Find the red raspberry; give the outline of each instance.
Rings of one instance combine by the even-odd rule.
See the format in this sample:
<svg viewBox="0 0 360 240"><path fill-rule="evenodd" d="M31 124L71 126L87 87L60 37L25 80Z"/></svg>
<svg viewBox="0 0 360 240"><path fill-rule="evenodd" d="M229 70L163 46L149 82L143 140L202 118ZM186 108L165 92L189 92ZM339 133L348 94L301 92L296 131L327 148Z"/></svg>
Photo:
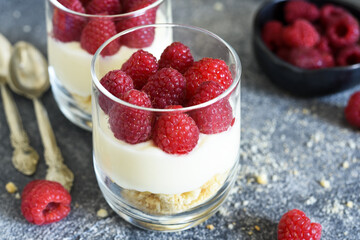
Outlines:
<svg viewBox="0 0 360 240"><path fill-rule="evenodd" d="M168 113L160 115L156 122L154 127L153 138L154 143L165 152L172 154L185 154L193 150L197 144L199 137L199 130L194 121L188 114L179 112L175 112L173 113ZM180 106L168 106L167 109L176 109L181 108Z"/></svg>
<svg viewBox="0 0 360 240"><path fill-rule="evenodd" d="M289 62L289 57L291 50L285 47L283 47L279 48L276 52L276 55L281 59L285 61Z"/></svg>
<svg viewBox="0 0 360 240"><path fill-rule="evenodd" d="M333 47L339 48L347 46L354 44L359 40L360 34L359 29L359 25L356 19L349 15L345 15L341 17L340 17L330 25L327 27L326 34L328 39L330 43Z"/></svg>
<svg viewBox="0 0 360 240"><path fill-rule="evenodd" d="M113 95L119 98L126 92L134 88L132 79L124 72L120 70L115 70L108 72L100 81L101 84ZM113 103L112 100L108 99L105 95L101 94L99 96L99 104L105 113L109 113L108 112L111 107Z"/></svg>
<svg viewBox="0 0 360 240"><path fill-rule="evenodd" d="M134 86L136 89L140 89L146 84L149 77L157 72L158 68L158 63L156 58L150 53L141 49L132 54L132 56L122 65L121 70L127 73L133 80Z"/></svg>
<svg viewBox="0 0 360 240"><path fill-rule="evenodd" d="M194 60L189 48L183 44L179 42L173 42L172 44L165 49L161 55L159 62L159 68L171 67L177 70L181 73L185 73L188 68L193 64Z"/></svg>
<svg viewBox="0 0 360 240"><path fill-rule="evenodd" d="M152 43L154 39L155 35L155 29L152 27L148 27L146 28L140 29L127 34L121 37L121 43L131 48L142 48L149 47ZM116 27L118 32L121 32L127 29L143 25L154 24L156 19L156 14L157 8L151 8L141 15L136 17L133 17L117 22ZM129 11L135 11L146 7L151 4L145 1L138 5L134 5Z"/></svg>
<svg viewBox="0 0 360 240"><path fill-rule="evenodd" d="M318 223L311 223L309 218L305 214L305 213L297 209L293 209L284 214L281 219L278 226L278 240L291 240L295 239L310 240L320 240L321 236L322 226Z"/></svg>
<svg viewBox="0 0 360 240"><path fill-rule="evenodd" d="M292 23L299 19L305 19L311 22L312 22L316 21L319 17L320 16L320 12L316 5L302 0L295 0L293 1L287 1L284 8L284 15L286 22L291 23Z"/></svg>
<svg viewBox="0 0 360 240"><path fill-rule="evenodd" d="M87 4L86 11L89 14L98 14L106 12L109 15L120 14L122 11L122 7L120 2L118 1L120 0L92 0Z"/></svg>
<svg viewBox="0 0 360 240"><path fill-rule="evenodd" d="M320 10L320 20L323 26L325 26L332 25L334 21L338 20L338 18L343 16L345 15L349 15L351 14L344 9L345 8L334 6L336 5L329 4L325 4L327 5L322 6Z"/></svg>
<svg viewBox="0 0 360 240"><path fill-rule="evenodd" d="M334 66L334 62L333 58L331 54L326 52L322 52L314 48L295 48L290 51L289 57L288 59L290 63L298 67L306 69L318 69L323 68L330 67Z"/></svg>
<svg viewBox="0 0 360 240"><path fill-rule="evenodd" d="M56 8L55 7L53 15L53 31L54 37L58 40L63 42L78 41L80 40L81 33L86 23L86 19L82 17L67 13L60 9ZM61 2L64 6L71 10L81 13L86 13L80 1L78 0L67 0Z"/></svg>
<svg viewBox="0 0 360 240"><path fill-rule="evenodd" d="M317 31L314 27L309 21L302 19L297 19L293 24L288 26L283 29L282 33L282 37L283 43L289 47L312 47L316 45L319 41L320 37Z"/></svg>
<svg viewBox="0 0 360 240"><path fill-rule="evenodd" d="M69 214L70 210L71 197L67 190L59 183L51 181L45 180L33 180L26 185L22 193L21 200L21 209L22 213L26 220L37 225L41 225L59 221L65 217Z"/></svg>
<svg viewBox="0 0 360 240"><path fill-rule="evenodd" d="M152 125L153 121L153 113L150 111L140 110L115 103L109 112L109 121L110 127L114 134L117 139L122 140L126 142L131 144L135 144L149 140L151 136ZM121 99L129 103L139 106L151 108L151 102L149 97L145 93L135 89L132 89L124 94Z"/></svg>
<svg viewBox="0 0 360 240"><path fill-rule="evenodd" d="M215 103L211 105L191 112L190 115L196 123L201 133L208 134L213 134L222 132L227 130L231 125L233 118L232 109L230 104L227 98L224 98ZM194 96L190 99L189 104L190 106L195 105L206 102L218 96L226 90L223 87L217 83L213 81L209 81L207 82L203 82L198 88Z"/></svg>
<svg viewBox="0 0 360 240"><path fill-rule="evenodd" d="M231 85L233 81L231 73L228 67L224 61L219 59L204 58L199 61L194 63L185 73L184 75L186 79L187 83L186 89L187 93L187 98L190 99L194 94L199 85L203 82L210 81L214 81L218 83L226 89Z"/></svg>
<svg viewBox="0 0 360 240"><path fill-rule="evenodd" d="M360 128L360 91L358 91L351 95L351 96L349 100L345 109L345 117L348 122L349 123L353 126L359 128Z"/></svg>
<svg viewBox="0 0 360 240"><path fill-rule="evenodd" d="M91 0L80 0L80 1L85 8L87 5Z"/></svg>
<svg viewBox="0 0 360 240"><path fill-rule="evenodd" d="M264 26L262 30L262 38L264 42L269 49L273 51L281 47L282 47L282 41L281 34L283 29L283 25L280 21L274 20L267 22Z"/></svg>
<svg viewBox="0 0 360 240"><path fill-rule="evenodd" d="M351 46L341 49L337 56L337 64L340 66L344 66L351 65L355 64L360 63L360 47L356 45L352 45L354 46Z"/></svg>
<svg viewBox="0 0 360 240"><path fill-rule="evenodd" d="M85 26L81 35L81 47L91 54L94 54L99 47L109 38L116 34L115 23L111 20L103 18L97 18L89 21L86 26ZM112 41L101 53L102 56L109 56L115 54L120 49L120 45L118 41Z"/></svg>
<svg viewBox="0 0 360 240"><path fill-rule="evenodd" d="M185 99L186 80L181 73L176 70L172 68L163 68L157 72L149 78L147 84L141 90L147 93L151 100L153 108L164 108L169 105L182 105Z"/></svg>
<svg viewBox="0 0 360 240"><path fill-rule="evenodd" d="M155 2L157 0L122 0L122 5L125 13L126 12L130 12L130 8L131 9L135 8L133 7L139 5L145 2L151 4Z"/></svg>
<svg viewBox="0 0 360 240"><path fill-rule="evenodd" d="M321 36L320 40L316 46L315 47L319 50L324 52L328 52L331 53L331 48L330 48L328 39L324 36Z"/></svg>

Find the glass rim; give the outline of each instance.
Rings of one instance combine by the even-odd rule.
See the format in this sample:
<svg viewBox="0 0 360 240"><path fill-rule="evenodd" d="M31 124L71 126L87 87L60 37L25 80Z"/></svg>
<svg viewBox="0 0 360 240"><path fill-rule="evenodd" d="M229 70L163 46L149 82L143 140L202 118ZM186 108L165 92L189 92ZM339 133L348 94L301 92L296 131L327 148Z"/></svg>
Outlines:
<svg viewBox="0 0 360 240"><path fill-rule="evenodd" d="M97 50L93 56L91 63L91 69L92 82L95 84L99 91L105 95L113 101L125 106L136 109L141 110L157 112L185 112L202 108L213 104L219 101L232 93L240 82L240 78L242 73L242 68L240 59L235 50L224 40L217 35L205 29L198 27L188 25L169 23L163 23L159 24L152 24L135 27L125 30L113 36L103 43ZM215 98L203 103L178 109L164 109L144 107L139 106L129 103L118 98L112 94L106 89L102 85L95 72L95 65L96 61L99 57L102 50L110 43L114 40L128 33L147 27L174 27L188 29L197 31L209 35L222 43L229 51L234 59L236 68L236 74L231 85L221 94Z"/></svg>
<svg viewBox="0 0 360 240"><path fill-rule="evenodd" d="M138 10L126 13L117 14L111 15L106 15L90 14L77 12L70 9L69 9L61 4L60 4L58 0L46 0L46 2L49 2L54 6L70 14L71 14L83 17L92 18L115 18L120 17L124 18L131 17L136 17L141 15L148 10L156 7L166 0L157 0L144 8L138 9Z"/></svg>

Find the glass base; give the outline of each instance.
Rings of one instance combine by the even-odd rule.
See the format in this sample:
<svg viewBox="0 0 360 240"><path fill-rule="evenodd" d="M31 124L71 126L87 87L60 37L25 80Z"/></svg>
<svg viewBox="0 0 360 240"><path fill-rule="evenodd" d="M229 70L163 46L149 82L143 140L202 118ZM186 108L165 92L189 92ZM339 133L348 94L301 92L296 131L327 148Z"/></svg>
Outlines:
<svg viewBox="0 0 360 240"><path fill-rule="evenodd" d="M92 131L92 118L91 114L80 108L78 104L71 94L62 86L55 73L53 67L49 66L48 70L50 79L52 92L57 103L61 111L67 119L76 125L88 131Z"/></svg>
<svg viewBox="0 0 360 240"><path fill-rule="evenodd" d="M195 226L202 223L214 214L227 197L231 188L234 183L238 173L239 165L238 160L230 171L228 176L223 185L217 192L217 193L204 203L181 213L162 215L155 215L146 213L130 205L122 196L123 189L115 183L101 171L95 160L95 156L93 156L94 160L94 168L98 183L103 195L107 202L114 211L126 221L138 227L148 230L152 230L166 232L172 232L184 230Z"/></svg>

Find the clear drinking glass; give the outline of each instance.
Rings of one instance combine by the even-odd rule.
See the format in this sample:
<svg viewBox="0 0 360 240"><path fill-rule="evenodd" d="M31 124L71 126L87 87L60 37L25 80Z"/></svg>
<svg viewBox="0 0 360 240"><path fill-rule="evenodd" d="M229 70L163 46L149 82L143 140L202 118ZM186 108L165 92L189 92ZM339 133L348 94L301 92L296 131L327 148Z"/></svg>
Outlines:
<svg viewBox="0 0 360 240"><path fill-rule="evenodd" d="M83 48L82 39L88 39L82 36L83 30L89 22L101 19L113 22L117 32L142 24L157 23L168 23L172 21L171 10L171 0L158 0L148 6L138 10L126 13L114 15L95 15L80 13L69 9L60 4L57 0L46 0L46 16L48 39L48 49L49 71L52 91L56 101L63 114L73 123L85 129L92 130L91 109L91 83L90 64L94 53L99 46L92 50ZM129 57L133 51L135 49L144 47L147 43L133 44L129 40L125 43L120 43L121 47L117 53L109 53L106 55L121 56L125 59Z"/></svg>
<svg viewBox="0 0 360 240"><path fill-rule="evenodd" d="M131 223L142 228L161 231L176 231L186 229L201 223L215 213L228 194L237 176L239 167L240 137L240 84L241 66L239 58L233 48L218 36L206 30L196 27L172 24L154 24L131 29L120 33L110 39L99 48L92 61L91 70L93 80L92 91L93 137L93 158L95 171L99 186L106 200L113 210L126 220ZM195 62L205 57L224 60L231 71L233 82L224 93L209 101L198 105L176 109L159 109L140 107L121 100L108 92L99 81L109 70L120 69L122 62L116 59L104 58L100 56L108 45L135 31L152 28L163 37L154 41L153 46L145 49L159 59L165 47L176 41L181 42L190 48ZM156 146L152 139L138 144L130 144L116 138L110 126L109 117L116 108L125 111L132 111L151 116L155 119L168 114L186 114L193 117L197 113L203 114L225 102L230 106L232 111L231 124L224 132L213 134L205 134L201 133L196 147L190 153L179 155L166 153ZM104 98L111 107L108 113L104 112L101 106Z"/></svg>

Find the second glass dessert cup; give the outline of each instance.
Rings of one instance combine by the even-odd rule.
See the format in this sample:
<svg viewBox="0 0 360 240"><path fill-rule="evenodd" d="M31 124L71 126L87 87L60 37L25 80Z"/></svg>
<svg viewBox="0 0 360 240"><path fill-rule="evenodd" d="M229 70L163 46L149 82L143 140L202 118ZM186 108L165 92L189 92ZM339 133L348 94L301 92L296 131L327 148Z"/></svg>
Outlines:
<svg viewBox="0 0 360 240"><path fill-rule="evenodd" d="M93 138L93 158L95 171L99 186L106 200L113 210L130 223L142 228L161 231L174 231L183 230L201 223L215 213L228 194L238 174L240 149L240 86L241 66L239 58L233 48L218 36L204 29L188 26L172 24L153 24L130 29L117 34L101 46L95 54L90 67L93 81L92 90ZM199 62L216 62L215 67L221 69L226 68L232 82L225 88L221 87L222 93L216 97L196 105L187 104L163 109L135 105L114 96L102 85L102 79L109 71L121 69L123 63L113 59L102 58L101 55L113 41L117 41L127 35L137 31L151 29L163 33L166 38L153 42L159 47L146 50L158 59L165 48L173 42L180 42L189 48L194 59L193 67ZM164 122L169 119L180 119L194 124L199 133L195 148L185 152L170 153L164 150L167 140L159 141L163 134L159 129L165 126ZM140 122L147 122L148 136L139 143L129 142L127 136L121 135ZM164 133L172 135L184 130L180 127ZM129 123L123 121L132 121L134 118L146 116L146 120ZM131 91L143 94L140 90L130 90L122 96L129 96ZM209 80L202 85L220 85ZM189 134L188 139L197 134ZM169 140L170 146L175 145ZM143 133L144 128L138 128ZM134 137L138 133L133 131ZM221 129L213 130L220 126ZM191 70L187 70L184 76Z"/></svg>
<svg viewBox="0 0 360 240"><path fill-rule="evenodd" d="M73 123L87 130L91 131L92 127L91 112L91 82L90 65L93 55L98 47L107 39L119 32L135 26L153 23L168 23L172 21L171 10L171 0L158 0L149 5L141 6L129 6L127 10L125 6L119 7L121 13L117 14L106 15L102 12L89 14L91 1L88 5L81 5L80 1L61 1L65 4L71 4L68 6L64 6L57 0L46 0L46 18L48 38L47 40L48 48L49 72L51 87L55 99L62 113ZM116 43L111 52L107 52L104 57L108 58L121 56L125 58L130 56L133 52L140 48L147 48L151 43L151 38L161 38L162 36L152 35L152 33L147 33L147 38L141 35L127 39L120 43ZM112 31L106 32L96 32L97 27L100 29L112 29ZM87 28L88 34L83 34Z"/></svg>

